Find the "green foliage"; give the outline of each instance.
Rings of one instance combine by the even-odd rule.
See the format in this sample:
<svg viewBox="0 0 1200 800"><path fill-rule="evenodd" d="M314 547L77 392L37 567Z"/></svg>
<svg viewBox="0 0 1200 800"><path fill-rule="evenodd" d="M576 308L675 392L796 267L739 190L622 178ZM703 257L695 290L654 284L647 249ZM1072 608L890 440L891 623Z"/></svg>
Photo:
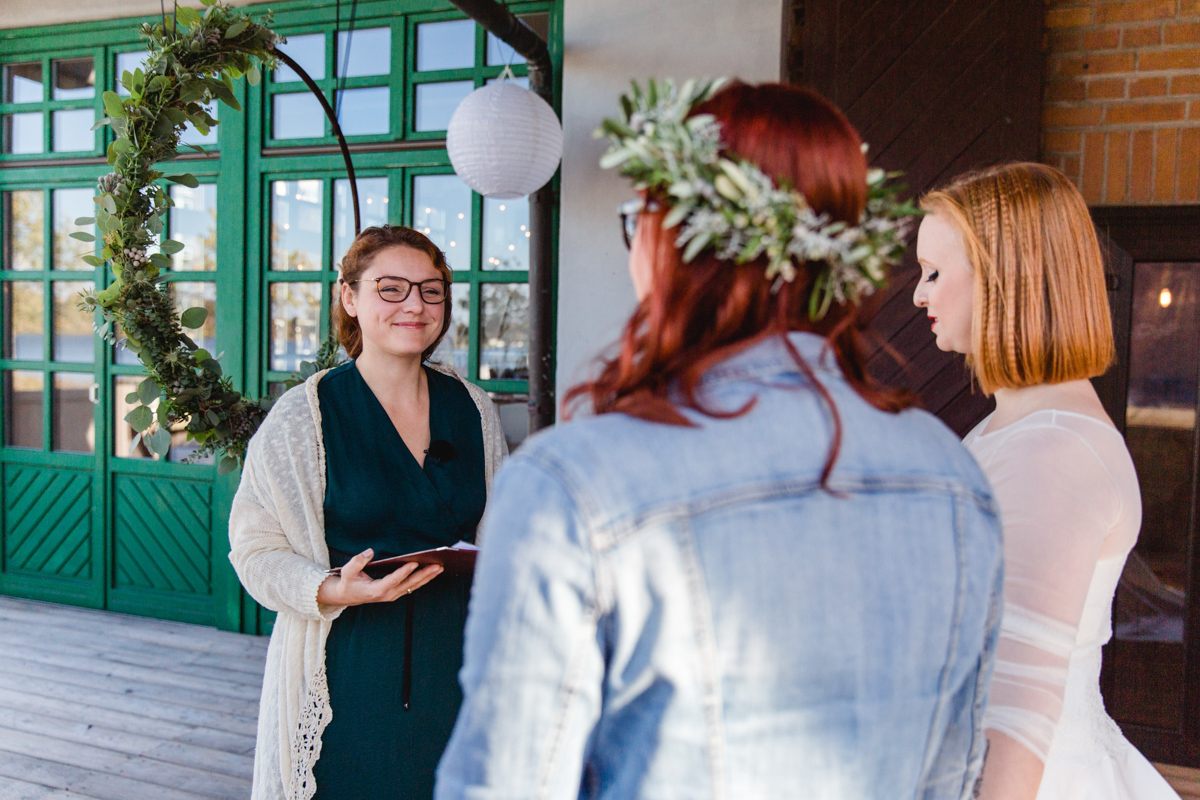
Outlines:
<svg viewBox="0 0 1200 800"><path fill-rule="evenodd" d="M218 123L203 108L214 99L240 111L232 83L245 74L256 83L264 70L277 66L274 47L283 40L269 28L270 11L261 22L216 0L201 0L204 12L180 5L159 24L140 26L149 53L142 67L120 76L128 97L109 91L102 96L106 116L98 124L111 126L116 137L106 152L112 171L98 181L95 218L80 218L76 224L95 224L100 233L101 254L83 256L90 266L110 265L116 280L103 290L83 295L83 307L103 313L98 333L112 341L117 325L126 333L126 346L137 355L149 375L125 401L139 404L126 417L140 441L161 458L169 451L172 426L183 423L188 436L201 445L193 457L220 453L218 474L228 474L241 463L249 440L263 420L274 398L251 399L234 390L218 362L182 331L201 327L208 317L205 308L190 308L179 317L159 273L185 245L170 238L157 243L158 252L148 252L162 232L172 201L163 180L194 188L199 182L190 174L165 175L155 167L178 156L179 136L189 122L204 134ZM97 238L86 233L72 235L86 242Z"/></svg>

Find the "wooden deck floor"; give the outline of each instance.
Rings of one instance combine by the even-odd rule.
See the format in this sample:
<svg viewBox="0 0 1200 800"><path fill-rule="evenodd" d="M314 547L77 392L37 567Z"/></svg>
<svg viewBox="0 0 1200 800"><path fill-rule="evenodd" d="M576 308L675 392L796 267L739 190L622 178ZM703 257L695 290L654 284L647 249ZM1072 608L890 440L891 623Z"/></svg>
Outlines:
<svg viewBox="0 0 1200 800"><path fill-rule="evenodd" d="M210 628L0 597L0 800L245 800L249 797L258 699L267 641L263 638L223 632ZM1158 765L1185 800L1200 800L1200 770Z"/></svg>
<svg viewBox="0 0 1200 800"><path fill-rule="evenodd" d="M0 800L198 800L202 798L245 800L249 797L258 701L267 641L263 638L223 632L210 628L0 597Z"/></svg>

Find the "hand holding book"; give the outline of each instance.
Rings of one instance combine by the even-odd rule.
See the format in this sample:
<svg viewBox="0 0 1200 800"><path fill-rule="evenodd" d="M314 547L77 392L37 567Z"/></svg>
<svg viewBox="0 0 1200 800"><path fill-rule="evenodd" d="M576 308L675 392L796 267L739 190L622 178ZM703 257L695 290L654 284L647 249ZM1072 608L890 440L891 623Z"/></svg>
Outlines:
<svg viewBox="0 0 1200 800"><path fill-rule="evenodd" d="M453 546L415 552L372 562L374 553L370 548L351 559L342 567L329 570L325 580L318 589L317 600L321 605L350 606L378 602L390 602L412 592L445 571L455 574L469 574L473 570L476 547L465 542L460 542Z"/></svg>

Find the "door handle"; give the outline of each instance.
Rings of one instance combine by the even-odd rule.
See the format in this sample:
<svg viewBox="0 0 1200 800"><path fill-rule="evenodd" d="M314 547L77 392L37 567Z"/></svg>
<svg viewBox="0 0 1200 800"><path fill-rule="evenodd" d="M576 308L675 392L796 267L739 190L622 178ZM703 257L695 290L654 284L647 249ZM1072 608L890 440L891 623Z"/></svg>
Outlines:
<svg viewBox="0 0 1200 800"><path fill-rule="evenodd" d="M88 394L89 392L89 399L92 404L96 405L100 403L99 392L99 383L92 383L89 387Z"/></svg>

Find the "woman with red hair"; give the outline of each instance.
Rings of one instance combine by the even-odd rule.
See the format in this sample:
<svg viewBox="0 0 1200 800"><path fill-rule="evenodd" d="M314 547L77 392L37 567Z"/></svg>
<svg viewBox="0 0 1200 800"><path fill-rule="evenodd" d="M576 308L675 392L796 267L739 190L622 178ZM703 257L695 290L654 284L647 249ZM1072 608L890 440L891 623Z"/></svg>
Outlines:
<svg viewBox="0 0 1200 800"><path fill-rule="evenodd" d="M614 143L602 162L632 179L640 198L623 215L637 304L615 353L601 363L597 378L570 391L567 402L590 405L593 415L530 440L498 475L472 593L461 678L465 700L439 771L435 797L552 798L960 798L970 794L982 760L981 710L997 631L1001 546L994 503L982 474L952 433L901 394L872 383L866 372L858 303L878 287L901 252L912 208L897 203L883 173L868 169L859 136L835 107L808 90L782 85L713 84L654 84L623 99L625 114L601 128Z"/></svg>

